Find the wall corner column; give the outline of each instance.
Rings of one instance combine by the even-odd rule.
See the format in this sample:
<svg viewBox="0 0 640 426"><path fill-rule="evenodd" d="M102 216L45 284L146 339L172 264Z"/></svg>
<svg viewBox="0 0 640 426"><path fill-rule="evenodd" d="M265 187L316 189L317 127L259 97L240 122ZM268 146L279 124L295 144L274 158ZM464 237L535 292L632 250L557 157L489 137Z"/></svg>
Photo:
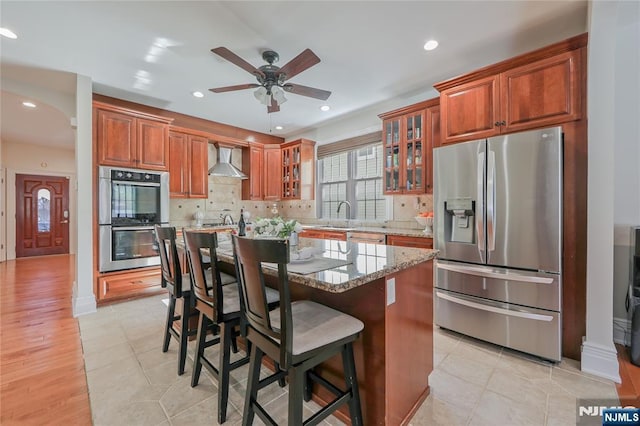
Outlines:
<svg viewBox="0 0 640 426"><path fill-rule="evenodd" d="M616 349L613 342L613 293L614 167L615 119L615 58L617 11L617 2L596 0L592 2L590 8L588 60L588 184L587 253L587 303L586 336L582 346L581 369L586 372L615 381L620 382Z"/></svg>
<svg viewBox="0 0 640 426"><path fill-rule="evenodd" d="M93 247L94 243L92 229L93 190L92 185L93 179L92 158L92 80L88 76L77 75L76 106L76 139L75 143L77 179L75 183L75 189L77 193L77 230L76 279L73 284L72 300L73 312L74 317L90 313L96 312L96 300L93 283Z"/></svg>

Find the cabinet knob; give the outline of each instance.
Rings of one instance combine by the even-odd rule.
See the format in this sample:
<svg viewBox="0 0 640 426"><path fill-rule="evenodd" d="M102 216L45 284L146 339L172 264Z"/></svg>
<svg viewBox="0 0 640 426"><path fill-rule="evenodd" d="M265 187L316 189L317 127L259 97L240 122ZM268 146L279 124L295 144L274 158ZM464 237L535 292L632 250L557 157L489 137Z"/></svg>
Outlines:
<svg viewBox="0 0 640 426"><path fill-rule="evenodd" d="M505 126L506 125L506 121L504 119L501 123L502 126Z"/></svg>
<svg viewBox="0 0 640 426"><path fill-rule="evenodd" d="M497 127L501 125L501 122L497 121L493 124Z"/></svg>

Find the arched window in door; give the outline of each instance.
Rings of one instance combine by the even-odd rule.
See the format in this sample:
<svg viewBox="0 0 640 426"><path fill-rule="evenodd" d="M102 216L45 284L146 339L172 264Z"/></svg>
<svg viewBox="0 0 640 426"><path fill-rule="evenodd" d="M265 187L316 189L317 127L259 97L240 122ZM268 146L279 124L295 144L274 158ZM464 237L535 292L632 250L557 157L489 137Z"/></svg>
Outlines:
<svg viewBox="0 0 640 426"><path fill-rule="evenodd" d="M51 195L50 190L42 188L38 190L37 198L37 202L38 232L51 232L51 212L50 205Z"/></svg>

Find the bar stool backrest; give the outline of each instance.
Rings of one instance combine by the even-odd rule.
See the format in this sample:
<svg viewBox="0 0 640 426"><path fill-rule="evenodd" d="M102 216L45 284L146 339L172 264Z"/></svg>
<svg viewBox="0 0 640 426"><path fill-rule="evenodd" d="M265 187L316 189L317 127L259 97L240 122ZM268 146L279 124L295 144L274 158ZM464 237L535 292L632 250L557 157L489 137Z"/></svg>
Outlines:
<svg viewBox="0 0 640 426"><path fill-rule="evenodd" d="M175 298L181 298L183 293L182 278L182 273L178 256L176 244L176 227L163 227L159 225L155 225L155 234L161 261L162 281L162 286L168 288Z"/></svg>
<svg viewBox="0 0 640 426"><path fill-rule="evenodd" d="M279 359L281 368L288 368L292 355L292 329L291 300L287 272L287 265L290 257L288 240L253 239L233 236L234 253L236 262L237 276L243 301L241 305L249 326L262 335L268 337L278 345L280 354ZM280 322L276 324L272 321L272 314L268 309L265 285L265 276L261 263L276 263L278 272L277 283L280 300L279 308L280 312Z"/></svg>
<svg viewBox="0 0 640 426"><path fill-rule="evenodd" d="M222 322L223 310L223 301L221 281L219 266L216 252L217 242L217 237L216 233L208 233L188 231L184 230L183 233L185 241L187 256L193 283L193 291L197 299L210 308L209 312L204 313L215 322ZM211 278L210 282L212 285L211 293L207 289L207 273ZM199 305L198 310L207 309Z"/></svg>

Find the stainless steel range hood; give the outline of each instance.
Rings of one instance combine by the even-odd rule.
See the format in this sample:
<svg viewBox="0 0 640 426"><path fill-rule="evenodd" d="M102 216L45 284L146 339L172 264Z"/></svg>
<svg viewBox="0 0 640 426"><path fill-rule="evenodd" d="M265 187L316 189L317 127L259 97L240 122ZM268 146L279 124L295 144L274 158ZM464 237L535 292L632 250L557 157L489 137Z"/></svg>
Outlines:
<svg viewBox="0 0 640 426"><path fill-rule="evenodd" d="M208 170L208 174L214 176L232 177L233 178L248 179L248 176L231 164L231 159L233 146L229 145L225 145L218 143L213 143L217 151L217 163Z"/></svg>

